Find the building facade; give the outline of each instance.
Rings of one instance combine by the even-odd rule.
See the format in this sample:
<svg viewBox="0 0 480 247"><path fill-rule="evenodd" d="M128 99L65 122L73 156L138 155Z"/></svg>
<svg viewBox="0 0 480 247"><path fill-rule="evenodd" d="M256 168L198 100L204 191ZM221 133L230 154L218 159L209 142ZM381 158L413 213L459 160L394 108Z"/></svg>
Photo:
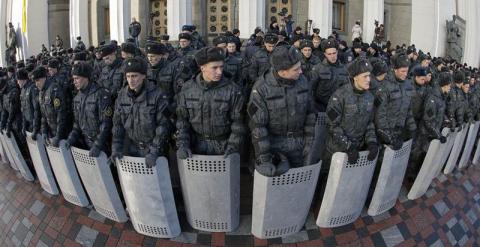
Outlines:
<svg viewBox="0 0 480 247"><path fill-rule="evenodd" d="M170 35L170 40L176 40L183 24L192 24L196 26L199 33L207 39L238 27L242 38L248 38L256 27L267 28L273 19L280 22L284 16L292 15L293 27L299 26L311 32L313 28L319 28L321 37L327 37L334 29L346 42L351 42L351 31L355 21L360 20L363 31L362 37L365 42L371 42L374 36L374 21L385 24L386 37L393 45L415 44L418 49L431 52L432 56L443 56L446 50L447 42L446 22L456 15L465 25L465 32L461 34L464 41L463 61L477 67L480 62L480 51L475 47L480 41L480 30L475 26L480 20L480 1L466 0L3 0L0 4L0 22L5 26L11 21L17 32L19 42L18 55L19 59L38 53L43 43L47 46L52 45L57 34L64 40L64 46L74 46L77 36L81 36L86 45L98 45L101 41L110 40L125 41L128 36L128 27L132 18L136 18L142 25L142 32L139 38L141 44L150 36ZM4 56L6 33L0 31L0 45L3 57L0 63L4 65Z"/></svg>

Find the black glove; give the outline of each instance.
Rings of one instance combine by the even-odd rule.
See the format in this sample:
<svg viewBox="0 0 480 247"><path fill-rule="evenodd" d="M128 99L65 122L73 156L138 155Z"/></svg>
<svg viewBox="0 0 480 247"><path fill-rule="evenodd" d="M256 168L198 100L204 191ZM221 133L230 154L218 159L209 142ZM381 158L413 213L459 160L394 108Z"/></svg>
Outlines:
<svg viewBox="0 0 480 247"><path fill-rule="evenodd" d="M259 173L263 175L268 177L272 177L275 176L276 170L276 168L274 164L270 162L265 162L263 163L257 164L255 168L257 171Z"/></svg>
<svg viewBox="0 0 480 247"><path fill-rule="evenodd" d="M147 167L147 168L151 168L155 166L156 165L156 161L158 157L157 155L150 153L148 153L145 157L145 163Z"/></svg>
<svg viewBox="0 0 480 247"><path fill-rule="evenodd" d="M402 148L403 144L403 142L401 138L400 137L396 137L398 138L395 138L391 146L392 150L396 151Z"/></svg>
<svg viewBox="0 0 480 247"><path fill-rule="evenodd" d="M460 132L463 128L462 124L459 124L457 128L457 131Z"/></svg>
<svg viewBox="0 0 480 247"><path fill-rule="evenodd" d="M11 138L11 129L9 128L7 128L6 132L6 136L9 138Z"/></svg>
<svg viewBox="0 0 480 247"><path fill-rule="evenodd" d="M368 160L371 161L375 160L378 154L379 148L377 143L369 143L367 147L367 149L369 152L368 156L367 157Z"/></svg>
<svg viewBox="0 0 480 247"><path fill-rule="evenodd" d="M37 141L37 138L38 132L34 131L31 136L31 138L33 141Z"/></svg>
<svg viewBox="0 0 480 247"><path fill-rule="evenodd" d="M357 163L357 161L359 157L359 152L357 148L355 147L351 148L347 151L348 160L348 163L353 164Z"/></svg>
<svg viewBox="0 0 480 247"><path fill-rule="evenodd" d="M224 154L224 159L228 158L229 155L237 152L233 147L227 146L226 150Z"/></svg>
<svg viewBox="0 0 480 247"><path fill-rule="evenodd" d="M53 138L52 138L50 142L53 147L58 147L59 145L60 139L56 136Z"/></svg>
<svg viewBox="0 0 480 247"><path fill-rule="evenodd" d="M122 159L123 157L123 153L114 151L114 153L113 151L110 157L110 161L113 163L111 164L115 164L116 163L116 159Z"/></svg>
<svg viewBox="0 0 480 247"><path fill-rule="evenodd" d="M440 138L439 139L442 144L446 142L447 140L448 139L444 136L440 136Z"/></svg>
<svg viewBox="0 0 480 247"><path fill-rule="evenodd" d="M388 144L392 144L394 138L393 138L391 134L386 131L382 130L378 130L378 134L383 143Z"/></svg>
<svg viewBox="0 0 480 247"><path fill-rule="evenodd" d="M189 158L192 156L192 153L190 149L188 148L182 148L184 147L177 149L177 158L179 159L183 159L181 160Z"/></svg>
<svg viewBox="0 0 480 247"><path fill-rule="evenodd" d="M72 145L72 143L68 138L65 142L65 147L66 149L70 149Z"/></svg>
<svg viewBox="0 0 480 247"><path fill-rule="evenodd" d="M93 145L91 149L89 151L89 156L92 157L98 157L100 155L101 151L96 145ZM66 143L68 143L67 141Z"/></svg>

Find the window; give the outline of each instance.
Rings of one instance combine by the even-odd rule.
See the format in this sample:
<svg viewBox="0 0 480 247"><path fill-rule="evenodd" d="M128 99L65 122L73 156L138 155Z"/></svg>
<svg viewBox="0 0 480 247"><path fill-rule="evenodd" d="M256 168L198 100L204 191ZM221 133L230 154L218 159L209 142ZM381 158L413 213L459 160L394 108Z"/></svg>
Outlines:
<svg viewBox="0 0 480 247"><path fill-rule="evenodd" d="M345 12L345 2L335 1L333 1L333 7L332 16L333 14L332 21L332 30L341 31L341 32L345 31L346 27L345 26L345 17L346 19Z"/></svg>

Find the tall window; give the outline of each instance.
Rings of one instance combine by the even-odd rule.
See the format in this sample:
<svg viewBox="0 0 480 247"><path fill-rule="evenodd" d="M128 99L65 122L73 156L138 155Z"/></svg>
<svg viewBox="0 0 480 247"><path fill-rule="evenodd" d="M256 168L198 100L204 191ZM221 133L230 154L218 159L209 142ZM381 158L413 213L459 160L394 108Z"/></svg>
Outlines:
<svg viewBox="0 0 480 247"><path fill-rule="evenodd" d="M151 1L151 8L152 22L151 24L153 27L152 33L154 37L159 37L164 34L167 34L167 0L155 0Z"/></svg>
<svg viewBox="0 0 480 247"><path fill-rule="evenodd" d="M231 8L230 0L208 0L207 9L207 23L209 36L216 36L222 34L231 29L231 14L233 14Z"/></svg>
<svg viewBox="0 0 480 247"><path fill-rule="evenodd" d="M345 21L346 16L345 15L345 2L337 1L333 1L333 8L332 15L333 13L332 22L332 29L334 30L343 32L346 28Z"/></svg>

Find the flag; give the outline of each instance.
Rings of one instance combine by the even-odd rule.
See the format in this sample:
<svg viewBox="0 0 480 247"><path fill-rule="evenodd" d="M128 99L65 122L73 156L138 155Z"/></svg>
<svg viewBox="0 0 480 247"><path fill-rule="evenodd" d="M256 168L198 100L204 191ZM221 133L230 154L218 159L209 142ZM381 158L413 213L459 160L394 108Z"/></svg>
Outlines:
<svg viewBox="0 0 480 247"><path fill-rule="evenodd" d="M27 29L27 0L22 0L22 33L26 33Z"/></svg>

